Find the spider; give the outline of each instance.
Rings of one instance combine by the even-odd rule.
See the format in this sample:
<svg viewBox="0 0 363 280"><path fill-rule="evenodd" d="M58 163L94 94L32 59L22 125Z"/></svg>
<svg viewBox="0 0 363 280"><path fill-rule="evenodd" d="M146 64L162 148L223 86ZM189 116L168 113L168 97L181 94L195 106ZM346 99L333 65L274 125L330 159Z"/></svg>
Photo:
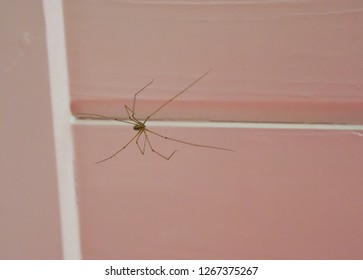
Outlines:
<svg viewBox="0 0 363 280"><path fill-rule="evenodd" d="M145 153L146 145L148 145L152 152L165 159L168 160L178 151L176 149L170 154L166 156L154 149L149 138L148 133L152 134L164 139L185 144L194 146L199 147L229 151L235 151L230 149L220 147L205 145L197 144L189 142L168 137L160 134L149 129L146 125L147 121L164 107L175 99L194 85L207 75L211 70L209 70L204 74L186 87L164 103L149 115L142 121L136 118L135 108L137 95L147 88L148 86L152 84L154 80L152 80L141 89L134 94L132 109L124 104L126 112L128 116L128 120L124 120L117 118L111 117L107 117L99 114L79 113L77 115L87 117L96 117L100 119L105 119L114 120L125 123L133 125L133 128L137 133L120 149L111 155L99 161L95 162L96 164L104 162L114 157L122 151L132 142L136 139L136 144L142 155ZM139 141L139 140L142 135L144 136L144 141L141 147Z"/></svg>

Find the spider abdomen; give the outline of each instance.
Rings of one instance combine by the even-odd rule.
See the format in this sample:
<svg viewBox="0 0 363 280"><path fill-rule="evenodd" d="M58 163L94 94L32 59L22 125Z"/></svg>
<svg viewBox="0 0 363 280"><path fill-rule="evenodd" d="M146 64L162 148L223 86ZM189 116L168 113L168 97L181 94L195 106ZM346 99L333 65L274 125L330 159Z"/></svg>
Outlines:
<svg viewBox="0 0 363 280"><path fill-rule="evenodd" d="M138 123L132 128L137 131L141 130L145 128L145 125L141 123Z"/></svg>

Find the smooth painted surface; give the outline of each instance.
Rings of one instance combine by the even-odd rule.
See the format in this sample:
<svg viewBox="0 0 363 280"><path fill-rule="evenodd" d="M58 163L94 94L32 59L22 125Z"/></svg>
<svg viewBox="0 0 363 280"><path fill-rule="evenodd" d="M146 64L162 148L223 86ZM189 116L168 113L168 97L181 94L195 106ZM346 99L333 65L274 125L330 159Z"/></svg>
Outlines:
<svg viewBox="0 0 363 280"><path fill-rule="evenodd" d="M52 118L54 129L56 157L58 187L60 206L61 225L63 252L63 258L67 260L81 259L79 235L78 210L75 187L74 166L73 145L72 141L70 119L71 120L69 87L67 65L62 4L62 0L43 0L44 13L46 24L47 47L52 110Z"/></svg>
<svg viewBox="0 0 363 280"><path fill-rule="evenodd" d="M1 143L0 172L0 259L62 259L62 251L55 154L47 60L47 55L45 36L45 26L42 7L42 1L16 1L0 1L0 100Z"/></svg>
<svg viewBox="0 0 363 280"><path fill-rule="evenodd" d="M161 119L185 119L241 121L338 123L363 123L363 77L362 72L363 50L363 2L352 0L241 1L150 1L126 0L109 1L65 0L65 17L72 100L72 111L124 116L123 103L132 99L132 95L154 78L155 82L144 93L138 106L138 112L144 115L157 104L169 98L208 70L213 69L211 73L167 109L154 117Z"/></svg>
<svg viewBox="0 0 363 280"><path fill-rule="evenodd" d="M134 142L113 159L97 165L93 162L103 159L121 148L135 133L129 125L92 125L88 122L77 121L74 128L76 164L83 258L88 259L363 259L362 235L363 197L363 131L353 131L233 128L173 127L150 126L149 128L167 136L202 144L217 145L237 150L237 152L228 152L194 147L170 142L154 137L150 139L155 150L167 154L178 148L173 158L168 161L147 150L143 157Z"/></svg>
<svg viewBox="0 0 363 280"><path fill-rule="evenodd" d="M151 151L146 142L146 155L142 155L134 142L113 159L100 164L93 164L122 148L137 133L130 127L97 120L75 121L74 128L76 174L83 259L363 259L362 197L363 193L363 132L353 129L300 129L272 125L249 127L233 123L243 121L272 123L277 122L363 124L362 68L363 54L363 4L353 0L239 1L159 1L117 0L113 1L65 0L65 17L72 106L72 113L90 113L125 118L124 104L132 106L132 95L154 79L153 83L138 96L136 117L142 119L210 69L210 73L185 93L154 115L152 119L172 122L156 124L150 127L167 136L202 144L220 146L237 150L233 152L207 149L170 142L157 137L149 137L154 149L166 156L178 149L173 158L167 161ZM172 123L176 120L200 120L231 121L225 125L215 126L200 122L197 126Z"/></svg>

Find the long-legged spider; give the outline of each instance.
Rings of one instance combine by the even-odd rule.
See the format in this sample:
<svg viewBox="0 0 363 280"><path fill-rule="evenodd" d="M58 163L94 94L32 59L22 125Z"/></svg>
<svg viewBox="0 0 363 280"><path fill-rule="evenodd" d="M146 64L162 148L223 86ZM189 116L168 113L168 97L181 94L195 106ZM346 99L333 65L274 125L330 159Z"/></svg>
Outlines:
<svg viewBox="0 0 363 280"><path fill-rule="evenodd" d="M168 137L155 132L147 128L146 125L147 121L164 107L194 85L209 73L212 70L210 70L204 74L186 87L173 97L168 100L149 115L142 121L138 120L135 116L136 115L135 111L136 99L137 95L154 82L152 80L140 90L134 94L132 109L124 104L126 112L128 116L128 120L123 120L118 118L108 117L101 115L97 114L81 113L77 113L77 115L88 117L96 117L100 119L104 119L115 120L120 122L127 123L133 125L133 129L137 132L123 147L108 157L94 163L99 163L104 162L114 157L127 147L132 141L136 139L136 143L142 155L144 155L147 143L152 152L167 160L169 160L178 150L174 150L170 155L166 156L155 150L152 145L148 136L148 133L150 133L164 139L198 147L208 148L229 151L233 151L233 150L225 148L213 146L197 144L189 142ZM141 148L139 140L142 135L144 136L144 142Z"/></svg>

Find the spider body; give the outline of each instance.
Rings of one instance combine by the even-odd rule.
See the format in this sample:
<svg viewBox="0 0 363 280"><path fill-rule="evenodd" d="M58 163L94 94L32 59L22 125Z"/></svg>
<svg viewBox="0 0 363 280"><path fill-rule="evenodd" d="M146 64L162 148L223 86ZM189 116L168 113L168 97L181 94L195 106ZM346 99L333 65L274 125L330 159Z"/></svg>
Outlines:
<svg viewBox="0 0 363 280"><path fill-rule="evenodd" d="M144 124L138 121L134 126L133 129L136 131L145 130L145 128L146 128Z"/></svg>

